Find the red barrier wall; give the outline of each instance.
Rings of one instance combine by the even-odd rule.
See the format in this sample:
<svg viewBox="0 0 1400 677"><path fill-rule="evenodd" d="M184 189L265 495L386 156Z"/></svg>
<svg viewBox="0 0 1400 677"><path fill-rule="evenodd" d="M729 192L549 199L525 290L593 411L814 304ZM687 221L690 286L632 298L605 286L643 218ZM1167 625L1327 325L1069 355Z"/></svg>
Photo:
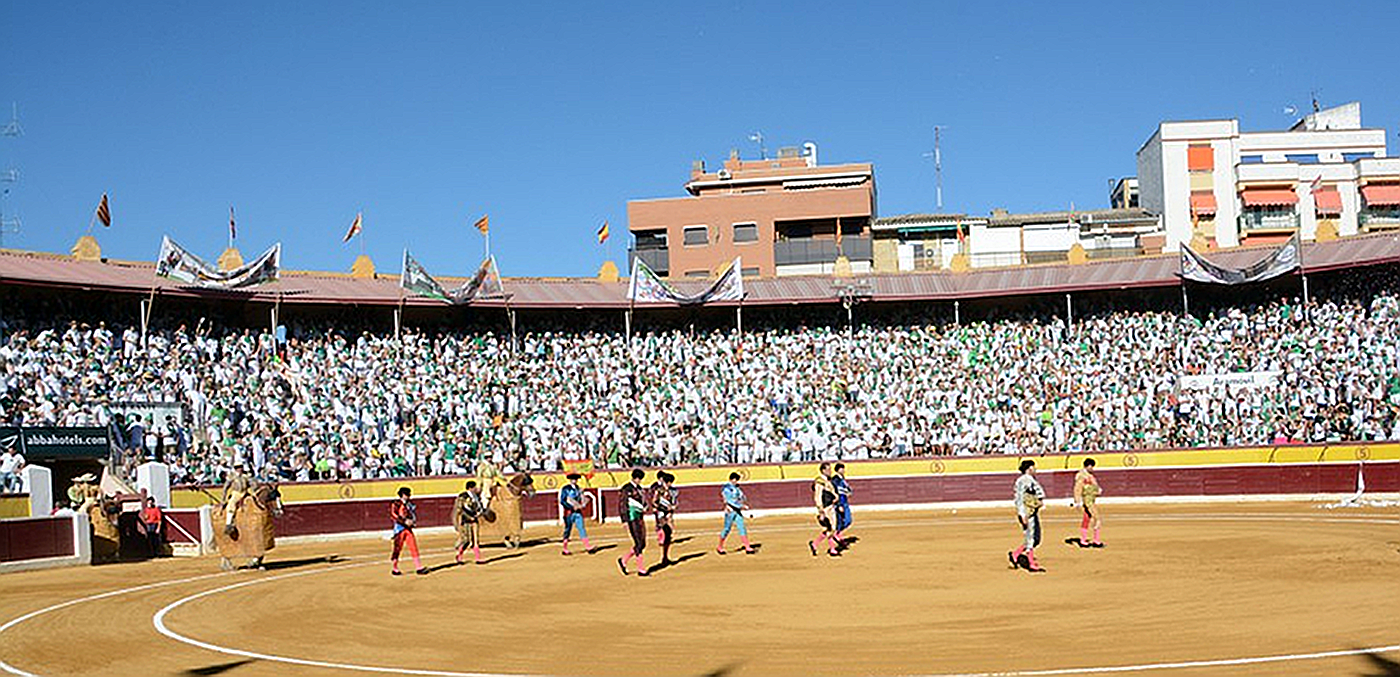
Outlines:
<svg viewBox="0 0 1400 677"><path fill-rule="evenodd" d="M199 510L165 510L164 513L167 524L165 531L166 542L173 544L194 544L200 533ZM185 531L175 528L175 524L179 525ZM184 532L188 532L193 538L187 537Z"/></svg>
<svg viewBox="0 0 1400 677"><path fill-rule="evenodd" d="M1346 494L1356 490L1357 464L1273 464L1238 466L1205 466L1170 468L1105 468L1096 472L1106 497ZM888 505L966 501L1009 501L1016 473L966 474L852 478L854 505ZM389 499L286 504L284 516L278 521L278 534L286 536L390 530ZM750 506L756 509L802 508L812 504L810 482L801 480L743 483ZM719 485L690 485L679 487L681 513L717 512L722 508ZM1365 465L1367 491L1375 492L1400 492L1400 462L1373 462ZM452 497L435 496L415 499L420 526L449 526ZM546 521L558 518L557 493L549 490L524 501L524 513L526 521ZM1067 498L1072 488L1073 471L1048 471L1037 474L1051 498ZM604 518L617 515L617 490L602 490Z"/></svg>
<svg viewBox="0 0 1400 677"><path fill-rule="evenodd" d="M302 535L384 530L391 530L390 507L397 499L370 499L357 501L284 504L284 515L276 521L278 535ZM426 527L450 525L453 497L434 496L413 499L417 512L418 525ZM557 493L551 492L538 494L524 501L522 509L525 521L540 521L554 519L559 515L556 507Z"/></svg>
<svg viewBox="0 0 1400 677"><path fill-rule="evenodd" d="M0 520L0 561L6 562L57 557L74 556L73 519L66 517L41 517Z"/></svg>

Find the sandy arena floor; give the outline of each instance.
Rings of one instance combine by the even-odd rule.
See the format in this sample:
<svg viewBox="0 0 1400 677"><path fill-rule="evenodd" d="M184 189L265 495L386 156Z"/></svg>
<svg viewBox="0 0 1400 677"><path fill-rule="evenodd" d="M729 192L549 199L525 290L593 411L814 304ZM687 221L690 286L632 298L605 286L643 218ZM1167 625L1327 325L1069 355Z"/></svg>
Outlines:
<svg viewBox="0 0 1400 677"><path fill-rule="evenodd" d="M1076 515L1061 504L1047 509L1043 575L1009 569L1005 555L1019 535L1007 511L856 512L858 540L841 559L809 556L810 519L769 517L751 522L760 555L714 553L715 521L682 520L674 553L681 561L645 580L617 572L620 530L616 523L594 529L597 555L561 557L553 529L530 532L551 542L512 552L490 547L486 566L451 567L450 536L423 537L430 576L389 576L386 541L377 539L280 546L269 557L269 570L221 574L213 557L10 574L0 580L0 659L11 672L47 675L316 675L414 672L423 675L510 674L597 675L935 675L992 672L1015 675L1145 672L1178 675L1400 675L1400 511L1393 509L1324 510L1313 504L1231 504L1215 506L1106 506L1105 550L1079 550L1062 541L1078 534Z"/></svg>

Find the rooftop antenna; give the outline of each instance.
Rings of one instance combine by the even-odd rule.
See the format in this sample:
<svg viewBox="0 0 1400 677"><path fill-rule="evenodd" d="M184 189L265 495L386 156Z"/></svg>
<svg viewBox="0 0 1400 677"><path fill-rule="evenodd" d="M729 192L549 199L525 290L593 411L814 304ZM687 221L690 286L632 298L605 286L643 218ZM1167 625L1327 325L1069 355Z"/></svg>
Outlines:
<svg viewBox="0 0 1400 677"><path fill-rule="evenodd" d="M0 191L0 247L3 247L3 238L6 233L19 233L21 228L21 220L16 216L5 216L5 207L9 200L13 185L18 182L19 170L15 167L10 167L0 173L0 183L3 187ZM19 122L17 107L17 103L12 103L12 120L0 130L0 136L8 138L17 138L23 135L23 130Z"/></svg>
<svg viewBox="0 0 1400 677"><path fill-rule="evenodd" d="M942 212L943 208L942 185L941 140L941 133L948 127L940 125L933 126L934 134L934 147L932 151L924 153L923 157L933 159L935 167L935 186L936 212Z"/></svg>
<svg viewBox="0 0 1400 677"><path fill-rule="evenodd" d="M1320 111L1320 105L1318 95L1319 90L1313 89L1311 92L1311 101L1312 111L1315 113Z"/></svg>
<svg viewBox="0 0 1400 677"><path fill-rule="evenodd" d="M755 131L749 136L749 140L757 143L760 148L760 155L761 159L766 159L766 147L764 144L764 137L761 131Z"/></svg>
<svg viewBox="0 0 1400 677"><path fill-rule="evenodd" d="M12 103L12 119L0 132L0 134L10 137L17 137L22 135L22 128L19 123L17 108L17 103Z"/></svg>

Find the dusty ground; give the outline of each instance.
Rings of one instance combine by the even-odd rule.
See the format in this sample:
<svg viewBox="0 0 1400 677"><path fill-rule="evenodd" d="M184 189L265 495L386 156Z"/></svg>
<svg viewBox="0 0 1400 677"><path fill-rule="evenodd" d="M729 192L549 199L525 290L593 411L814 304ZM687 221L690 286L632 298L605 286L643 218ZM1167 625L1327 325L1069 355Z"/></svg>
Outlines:
<svg viewBox="0 0 1400 677"><path fill-rule="evenodd" d="M1005 671L1013 675L1082 668L1257 657L1400 645L1400 511L1393 509L1322 510L1313 504L1107 507L1104 550L1079 550L1062 542L1078 533L1075 515L1063 506L1048 508L1042 560L1050 572L1037 575L1008 569L1005 554L1019 536L1006 511L857 513L856 542L840 560L808 555L809 519L763 518L751 524L760 555L714 554L713 521L683 521L674 554L684 561L645 579L618 573L617 524L595 528L595 543L609 548L591 556L560 557L556 542L512 552L492 548L485 566L450 567L450 536L425 537L430 576L390 577L382 539L285 546L271 552L268 571L219 574L215 559L174 560L0 576L0 619L10 620L51 605L102 593L114 593L47 612L0 630L0 659L16 670L39 674L208 675L352 674L316 663L419 670L421 674L509 673L599 675L881 675ZM1400 675L1400 652L1280 662L1165 669L1151 674ZM158 632L152 618L166 606L206 591L168 611L163 620L169 632L207 645L183 643Z"/></svg>

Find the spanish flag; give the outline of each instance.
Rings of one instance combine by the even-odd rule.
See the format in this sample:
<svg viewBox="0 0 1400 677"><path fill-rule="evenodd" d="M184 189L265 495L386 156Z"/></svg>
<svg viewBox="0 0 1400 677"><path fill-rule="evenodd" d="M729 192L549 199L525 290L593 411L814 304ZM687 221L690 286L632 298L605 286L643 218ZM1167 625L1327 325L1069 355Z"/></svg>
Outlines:
<svg viewBox="0 0 1400 677"><path fill-rule="evenodd" d="M108 196L104 193L96 210L96 219L102 223L104 227L110 227L111 223L111 218L108 201Z"/></svg>
<svg viewBox="0 0 1400 677"><path fill-rule="evenodd" d="M566 459L561 459L564 472L568 474L577 473L589 480L593 479L595 475L595 467L593 459Z"/></svg>
<svg viewBox="0 0 1400 677"><path fill-rule="evenodd" d="M597 232L597 240L599 244L603 244L609 237L609 225L606 219Z"/></svg>
<svg viewBox="0 0 1400 677"><path fill-rule="evenodd" d="M484 215L474 223L474 227L483 235L487 235L489 232L489 225L488 221L489 215Z"/></svg>

